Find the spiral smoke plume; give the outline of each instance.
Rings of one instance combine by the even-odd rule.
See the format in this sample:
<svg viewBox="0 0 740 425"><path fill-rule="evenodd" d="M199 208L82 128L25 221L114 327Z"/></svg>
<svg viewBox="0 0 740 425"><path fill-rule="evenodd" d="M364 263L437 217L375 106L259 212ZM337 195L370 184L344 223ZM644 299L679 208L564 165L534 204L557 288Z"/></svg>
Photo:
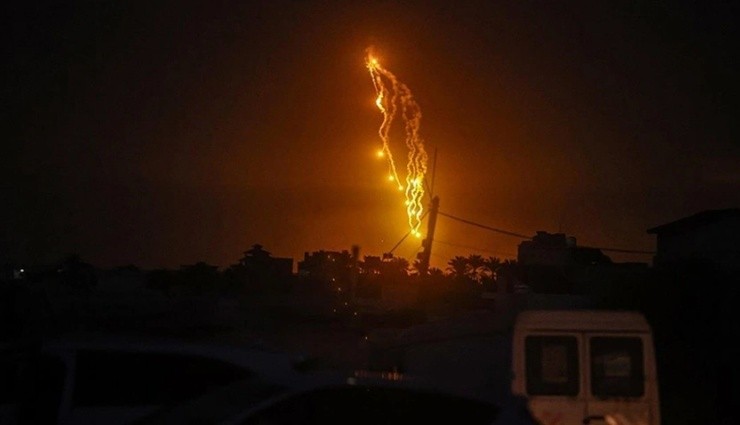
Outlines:
<svg viewBox="0 0 740 425"><path fill-rule="evenodd" d="M411 90L391 72L382 66L374 55L369 52L366 58L366 65L370 73L377 95L375 103L382 114L383 119L378 132L383 146L378 152L378 156L387 159L389 171L388 180L397 184L398 190L404 193L408 223L413 234L417 237L421 237L420 227L423 209L424 187L424 179L427 172L427 166L428 158L420 132L422 113L412 94ZM403 127L401 132L406 150L406 174L401 177L395 160L391 146L401 144L391 139L391 130L395 124Z"/></svg>

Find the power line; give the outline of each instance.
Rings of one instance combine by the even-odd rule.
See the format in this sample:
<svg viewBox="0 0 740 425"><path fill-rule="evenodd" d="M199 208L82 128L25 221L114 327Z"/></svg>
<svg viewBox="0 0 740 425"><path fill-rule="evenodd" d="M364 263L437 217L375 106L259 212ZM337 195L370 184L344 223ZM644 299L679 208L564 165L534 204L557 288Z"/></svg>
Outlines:
<svg viewBox="0 0 740 425"><path fill-rule="evenodd" d="M632 254L638 254L653 255L657 253L653 251L632 250L617 248L594 247L587 247L590 248L597 249L602 251L613 252Z"/></svg>
<svg viewBox="0 0 740 425"><path fill-rule="evenodd" d="M478 223L474 222L439 211L438 214L446 217L460 222L478 227L510 236L526 239L532 238L529 236L513 232L492 227Z"/></svg>
<svg viewBox="0 0 740 425"><path fill-rule="evenodd" d="M392 253L393 253L396 248L398 248L403 241L411 234L411 231L408 231L403 237L387 252Z"/></svg>
<svg viewBox="0 0 740 425"><path fill-rule="evenodd" d="M423 249L423 245L421 244L419 244L419 245L415 247L411 247L412 250L413 248L413 252L408 251L408 250L405 252L409 253L407 258L413 259L417 258L417 254Z"/></svg>
<svg viewBox="0 0 740 425"><path fill-rule="evenodd" d="M481 224L452 215L438 210L437 214L463 223L505 235L530 240L530 236ZM652 255L657 254L653 251L635 250L618 248L598 247L586 247L596 249L607 252L613 252L629 254ZM434 161L432 169L432 175L431 188L428 181L424 181L427 185L427 191L432 195L434 186L434 177L436 169L437 151L435 147L434 157ZM495 252L467 246L457 245L447 242L437 240L432 242L434 242L463 248L495 253ZM391 253L402 243L411 232L409 232L391 249ZM498 255L506 255L512 257L514 255L498 253ZM425 217L428 211L425 211L421 219Z"/></svg>
<svg viewBox="0 0 740 425"><path fill-rule="evenodd" d="M390 251L387 252L392 253L393 253L395 249L399 247L403 242L412 232L412 230L409 230L393 247ZM424 211L424 212L420 218L420 222L421 220L422 222L427 215L429 211Z"/></svg>
<svg viewBox="0 0 740 425"><path fill-rule="evenodd" d="M516 254L506 253L485 249L464 245L443 241L436 239L433 242L455 247L468 249L476 251L489 253L493 254L500 255L512 258L516 258Z"/></svg>
<svg viewBox="0 0 740 425"><path fill-rule="evenodd" d="M496 228L478 223L458 217L439 211L438 214L454 220L488 230L515 237L526 239L530 239L532 237L521 234L501 229ZM655 255L654 251L635 250L619 248L599 247L587 247L592 248L607 252L613 252L630 254Z"/></svg>

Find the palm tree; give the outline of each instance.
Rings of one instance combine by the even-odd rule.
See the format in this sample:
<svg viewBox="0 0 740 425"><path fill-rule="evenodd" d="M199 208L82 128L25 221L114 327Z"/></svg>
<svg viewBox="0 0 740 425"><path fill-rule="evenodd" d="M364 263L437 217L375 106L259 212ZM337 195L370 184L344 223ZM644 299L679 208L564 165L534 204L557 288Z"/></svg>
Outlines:
<svg viewBox="0 0 740 425"><path fill-rule="evenodd" d="M482 256L477 254L471 254L467 259L467 274L470 279L478 283L482 283L482 280L484 276L484 270L486 263Z"/></svg>
<svg viewBox="0 0 740 425"><path fill-rule="evenodd" d="M485 265L484 266L485 271L483 276L482 283L484 287L484 290L494 292L497 288L498 278L501 270L502 264L502 260L497 257L489 257L484 260Z"/></svg>
<svg viewBox="0 0 740 425"><path fill-rule="evenodd" d="M394 257L390 259L383 261L383 272L393 275L408 275L410 264L408 260L402 257Z"/></svg>
<svg viewBox="0 0 740 425"><path fill-rule="evenodd" d="M436 267L430 267L428 270L429 275L433 277L442 277L443 275L443 271L440 269Z"/></svg>
<svg viewBox="0 0 740 425"><path fill-rule="evenodd" d="M490 277L495 280L498 273L503 264L502 260L497 257L488 257L485 261L485 267L490 271Z"/></svg>
<svg viewBox="0 0 740 425"><path fill-rule="evenodd" d="M420 275L420 272L421 260L417 258L413 262L410 266L409 268L409 272L410 274L415 276Z"/></svg>
<svg viewBox="0 0 740 425"><path fill-rule="evenodd" d="M468 262L467 258L460 256L456 256L448 262L447 270L453 278L461 278L466 277L467 272L468 268Z"/></svg>

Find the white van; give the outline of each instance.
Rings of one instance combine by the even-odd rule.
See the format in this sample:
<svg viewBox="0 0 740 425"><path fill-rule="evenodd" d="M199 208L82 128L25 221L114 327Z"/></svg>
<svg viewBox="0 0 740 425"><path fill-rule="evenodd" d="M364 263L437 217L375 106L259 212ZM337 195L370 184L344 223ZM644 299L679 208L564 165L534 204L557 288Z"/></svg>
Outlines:
<svg viewBox="0 0 740 425"><path fill-rule="evenodd" d="M590 424L629 425L660 425L660 418L657 373L651 327L641 313L626 311L567 310L532 310L519 313L515 321L512 345L513 393L525 396L535 417L544 425Z"/></svg>

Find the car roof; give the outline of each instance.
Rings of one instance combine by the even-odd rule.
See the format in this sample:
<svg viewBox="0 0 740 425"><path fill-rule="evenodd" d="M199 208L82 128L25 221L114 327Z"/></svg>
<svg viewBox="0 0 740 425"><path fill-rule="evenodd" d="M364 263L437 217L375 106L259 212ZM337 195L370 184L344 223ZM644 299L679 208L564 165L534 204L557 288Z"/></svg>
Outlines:
<svg viewBox="0 0 740 425"><path fill-rule="evenodd" d="M298 353L291 353L266 346L258 342L231 344L206 341L197 341L166 337L106 334L92 333L78 333L51 337L43 340L43 346L47 348L78 350L76 349L101 349L105 348L144 351L156 350L161 351L184 350L191 352L227 352L258 353L278 355L290 354L297 357Z"/></svg>
<svg viewBox="0 0 740 425"><path fill-rule="evenodd" d="M533 310L520 312L515 321L515 329L542 330L550 330L555 331L570 330L593 331L619 331L650 332L650 326L645 318L641 313L634 311L579 310Z"/></svg>
<svg viewBox="0 0 740 425"><path fill-rule="evenodd" d="M403 380L347 376L339 371L329 371L324 373L316 373L302 385L287 389L261 400L254 397L254 391L247 382L239 382L210 392L200 397L177 406L163 409L136 423L136 425L163 425L189 423L207 423L236 424L292 398L310 394L317 391L351 391L367 389L386 390L392 392L403 392L429 395L448 398L452 400L464 400L497 409L501 405L493 401L438 389L416 380Z"/></svg>
<svg viewBox="0 0 740 425"><path fill-rule="evenodd" d="M198 397L175 406L167 406L136 422L135 425L162 425L192 423L206 423L213 424L228 421L249 411L253 408L270 405L278 400L313 389L340 385L344 385L346 381L341 373L333 371L320 371L309 373L304 375L302 380L293 382L291 387L281 387L259 386L248 380L241 380L219 388L214 389Z"/></svg>
<svg viewBox="0 0 740 425"><path fill-rule="evenodd" d="M300 353L276 350L256 344L234 345L219 343L185 341L172 338L143 337L122 335L74 334L54 337L44 340L41 345L42 350L49 352L102 351L115 352L140 353L155 353L194 356L219 360L250 369L258 375L276 378L286 378L297 372L296 365L305 360L306 356Z"/></svg>
<svg viewBox="0 0 740 425"><path fill-rule="evenodd" d="M361 382L354 382L345 380L345 382L325 383L308 388L302 388L286 392L256 404L220 423L224 425L237 425L253 419L279 406L284 402L288 402L295 397L299 398L305 396L311 399L313 395L323 392L340 396L353 393L362 397L373 392L391 398L401 396L392 403L393 409L402 411L408 406L404 400L408 400L408 396L423 396L428 399L440 401L447 400L457 405L474 406L490 409L493 414L498 415L503 411L502 403L458 393L454 393L435 387L430 387L407 381L371 380L365 380ZM517 409L527 411L526 403L517 405ZM348 417L347 422L363 419L358 417ZM322 411L326 406L320 406L318 412ZM342 409L341 401L336 409ZM377 399L377 397L371 397L367 400ZM522 424L530 424L530 422L522 422ZM390 415L394 412L385 411ZM360 404L365 406L364 402ZM279 407L276 411L280 411Z"/></svg>

